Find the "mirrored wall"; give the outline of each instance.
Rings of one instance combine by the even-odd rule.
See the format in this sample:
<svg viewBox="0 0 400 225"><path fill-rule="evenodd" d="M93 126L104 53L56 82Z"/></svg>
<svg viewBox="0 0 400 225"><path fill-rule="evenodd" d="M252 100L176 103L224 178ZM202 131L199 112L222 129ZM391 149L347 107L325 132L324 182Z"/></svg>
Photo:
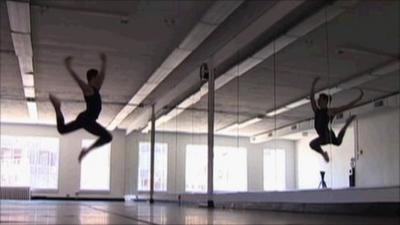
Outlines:
<svg viewBox="0 0 400 225"><path fill-rule="evenodd" d="M399 93L400 87L399 64L399 5L397 1L363 1L354 5L343 7L331 6L320 9L312 19L305 19L274 35L262 34L262 39L249 43L250 47L244 47L242 42L234 40L226 44L234 54L224 61L216 54L198 62L198 74L202 61L208 64L210 73L215 73L214 112L214 135L213 176L214 193L286 191L329 188L333 189L398 186L399 182ZM197 85L183 95L176 104L156 111L155 133L154 186L156 192L175 193L207 193L209 102L209 84L198 76ZM151 127L149 122L142 130L130 134L128 143L136 150L129 153L136 161L138 179L132 178L132 190L147 191L150 184L150 153Z"/></svg>

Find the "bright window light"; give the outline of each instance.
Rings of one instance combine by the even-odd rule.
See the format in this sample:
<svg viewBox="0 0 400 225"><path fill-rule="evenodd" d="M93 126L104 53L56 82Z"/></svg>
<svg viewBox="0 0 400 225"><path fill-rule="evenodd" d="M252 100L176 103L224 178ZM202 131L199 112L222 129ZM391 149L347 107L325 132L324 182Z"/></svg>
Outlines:
<svg viewBox="0 0 400 225"><path fill-rule="evenodd" d="M154 162L155 160L154 171L154 191L167 191L167 181L168 159L168 145L165 143L155 143L155 155ZM150 191L150 143L146 142L140 142L139 145L139 158L138 181L138 191Z"/></svg>
<svg viewBox="0 0 400 225"><path fill-rule="evenodd" d="M245 148L237 147L228 147L216 146L214 156L214 187L215 191L227 191L231 192L242 191L247 191L247 157Z"/></svg>
<svg viewBox="0 0 400 225"><path fill-rule="evenodd" d="M247 190L247 157L246 149L241 147L215 146L214 157L214 191L228 192L245 191ZM186 173L185 178L186 182L185 189L188 192L207 192L207 145L187 145L186 150Z"/></svg>
<svg viewBox="0 0 400 225"><path fill-rule="evenodd" d="M1 166L0 171L0 186L9 187L31 187L31 189L57 189L58 187L59 146L59 141L57 138L43 137L28 137L6 136L1 136L1 141L0 162Z"/></svg>
<svg viewBox="0 0 400 225"><path fill-rule="evenodd" d="M186 157L185 164L186 162L185 171L185 191L190 192L203 192L203 193L207 191L207 146L199 145L187 145L186 150Z"/></svg>
<svg viewBox="0 0 400 225"><path fill-rule="evenodd" d="M99 148L95 149L88 154L83 159L81 163L80 190L99 191L109 191L110 189L110 143ZM82 142L82 147L87 147L91 145L95 140L84 139Z"/></svg>
<svg viewBox="0 0 400 225"><path fill-rule="evenodd" d="M264 176L264 191L286 190L286 172L285 168L286 166L285 151L282 149L264 149L264 168L263 172Z"/></svg>

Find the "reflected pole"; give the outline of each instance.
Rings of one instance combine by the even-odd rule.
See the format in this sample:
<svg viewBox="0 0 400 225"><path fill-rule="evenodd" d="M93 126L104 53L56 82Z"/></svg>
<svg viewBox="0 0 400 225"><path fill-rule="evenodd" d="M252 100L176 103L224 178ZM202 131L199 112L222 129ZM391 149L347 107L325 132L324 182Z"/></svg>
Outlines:
<svg viewBox="0 0 400 225"><path fill-rule="evenodd" d="M208 69L209 74L208 81L208 174L207 179L208 177L207 194L207 207L210 208L214 208L213 193L214 188L213 185L213 175L214 169L213 171L214 153L214 116L214 102L215 98L214 94L215 88L214 89L215 79L215 71L212 64L211 63L209 70Z"/></svg>
<svg viewBox="0 0 400 225"><path fill-rule="evenodd" d="M155 121L156 123L155 114L155 106L153 103L152 107L151 124L151 138L150 143L151 141L150 158L150 198L149 202L152 204L154 201L153 197L154 191L154 164L155 146Z"/></svg>

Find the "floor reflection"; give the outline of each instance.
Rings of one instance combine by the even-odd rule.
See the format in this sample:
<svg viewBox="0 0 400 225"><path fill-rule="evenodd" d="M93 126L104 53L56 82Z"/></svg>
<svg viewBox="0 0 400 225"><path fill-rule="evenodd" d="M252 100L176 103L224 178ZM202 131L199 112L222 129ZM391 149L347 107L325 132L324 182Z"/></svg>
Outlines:
<svg viewBox="0 0 400 225"><path fill-rule="evenodd" d="M374 224L394 224L398 225L399 217L377 217L363 216L333 215L290 213L263 211L259 210L238 210L212 209L200 208L196 206L180 206L176 204L168 203L159 203L151 204L143 202L139 203L133 202L126 203L120 202L89 202L67 201L0 201L0 218L1 224L146 224L150 225L155 224L311 224L361 224L365 225Z"/></svg>

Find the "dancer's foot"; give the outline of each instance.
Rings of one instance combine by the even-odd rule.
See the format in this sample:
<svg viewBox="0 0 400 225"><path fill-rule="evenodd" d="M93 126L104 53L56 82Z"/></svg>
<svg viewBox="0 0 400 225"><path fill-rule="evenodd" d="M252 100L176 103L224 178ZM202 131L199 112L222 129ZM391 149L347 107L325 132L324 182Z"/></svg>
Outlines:
<svg viewBox="0 0 400 225"><path fill-rule="evenodd" d="M79 163L81 163L82 160L89 152L87 149L83 148L80 153L79 157L78 158Z"/></svg>
<svg viewBox="0 0 400 225"><path fill-rule="evenodd" d="M326 153L325 151L321 153L326 163L329 163L329 159L330 160L327 151Z"/></svg>
<svg viewBox="0 0 400 225"><path fill-rule="evenodd" d="M61 103L59 99L53 95L51 94L49 94L49 98L51 102L55 109L60 109L61 105Z"/></svg>

